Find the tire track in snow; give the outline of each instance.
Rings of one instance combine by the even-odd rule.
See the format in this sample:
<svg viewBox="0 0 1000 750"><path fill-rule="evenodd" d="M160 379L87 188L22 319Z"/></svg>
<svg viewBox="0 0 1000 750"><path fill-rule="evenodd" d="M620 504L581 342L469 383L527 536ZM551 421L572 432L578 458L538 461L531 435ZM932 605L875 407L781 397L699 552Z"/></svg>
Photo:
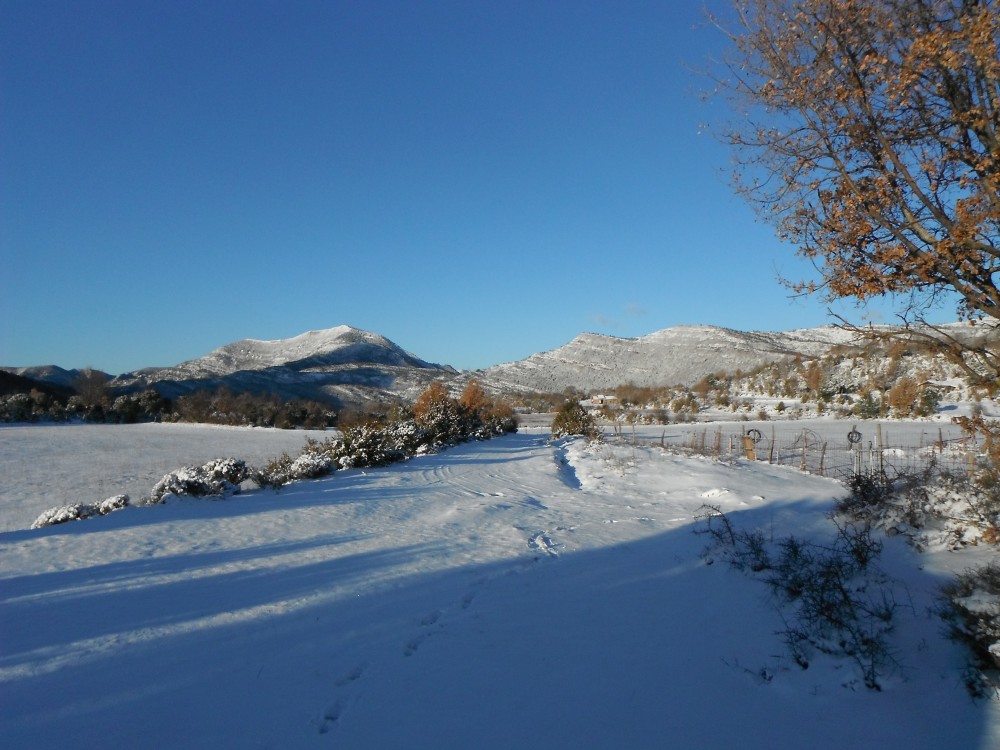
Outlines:
<svg viewBox="0 0 1000 750"><path fill-rule="evenodd" d="M562 445L555 449L553 455L554 460L557 467L559 479L568 487L575 490L581 489L582 485L578 477L573 464L569 461L565 445Z"/></svg>
<svg viewBox="0 0 1000 750"><path fill-rule="evenodd" d="M562 547L558 535L574 531L555 520L563 517L562 505L581 485L565 451L539 439L528 450L518 449L517 460L526 460L523 471L500 472L484 467L484 461L470 462L460 453L442 454L440 462L424 467L411 463L406 478L399 515L410 524L415 536L429 540L447 537L457 530L476 530L464 543L473 547L482 541L498 549L511 544L496 560L507 560L490 574L468 581L445 602L416 616L409 628L402 628L391 642L369 655L373 658L350 669L335 681L327 704L316 713L315 725L320 734L335 733L355 703L363 699L366 682L394 672L407 662L435 656L432 652L422 654L428 643L455 628L468 627L469 618L476 619L476 603L492 584L512 575L521 575L534 568L541 560L558 558ZM415 497L429 486L433 502L410 503L405 499L411 489ZM508 466L510 451L497 451L498 460Z"/></svg>

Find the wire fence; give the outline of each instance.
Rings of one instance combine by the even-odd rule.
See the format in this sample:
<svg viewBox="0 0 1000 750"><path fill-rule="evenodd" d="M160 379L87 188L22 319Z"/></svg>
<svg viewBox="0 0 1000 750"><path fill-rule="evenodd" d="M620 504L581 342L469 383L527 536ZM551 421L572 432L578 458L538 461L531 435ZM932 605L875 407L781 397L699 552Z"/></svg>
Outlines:
<svg viewBox="0 0 1000 750"><path fill-rule="evenodd" d="M895 438L891 441L878 425L873 435L862 437L855 429L842 438L833 438L810 429L784 430L779 434L776 430L756 429L738 430L707 426L681 434L663 435L660 439L644 440L658 445L683 447L702 454L730 458L743 458L794 467L806 472L841 479L857 475L868 475L892 478L900 475L928 472L959 474L973 474L991 466L982 446L971 436L946 438L941 432L935 440L922 434L913 439ZM628 433L623 433L618 437L628 440Z"/></svg>

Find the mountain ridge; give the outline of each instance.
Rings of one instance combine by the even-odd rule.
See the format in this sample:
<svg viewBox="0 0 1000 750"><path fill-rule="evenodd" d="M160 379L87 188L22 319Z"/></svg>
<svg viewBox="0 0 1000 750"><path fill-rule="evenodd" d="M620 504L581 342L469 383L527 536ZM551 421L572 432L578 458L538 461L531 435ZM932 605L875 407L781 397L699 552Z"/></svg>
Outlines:
<svg viewBox="0 0 1000 750"><path fill-rule="evenodd" d="M625 383L640 386L691 385L707 375L720 372L749 371L773 361L798 357L808 359L819 358L834 348L860 344L857 334L833 325L776 332L739 330L708 325L685 325L661 329L639 337L618 337L588 332L581 333L562 346L512 362L461 372L450 366L425 361L379 334L345 325L308 331L289 338L271 340L243 339L225 344L201 356L170 367L155 367L124 373L111 378L108 384L115 392L131 392L151 388L170 398L205 389L224 387L237 391L272 393L287 398L308 398L345 405L382 400L412 400L433 380L443 379L456 388L474 377L494 393L537 392L561 392L569 386L583 391L610 390ZM65 384L76 371L47 366L28 368L0 368L8 372ZM954 335L974 335L980 332L958 323L944 326Z"/></svg>
<svg viewBox="0 0 1000 750"><path fill-rule="evenodd" d="M778 332L743 331L707 325L688 325L662 329L643 336L626 338L593 333L582 333L563 346L513 362L496 365L476 372L494 390L562 391L568 385L582 390L609 389L627 383L642 386L692 384L708 374L720 371L749 370L773 360L798 356L809 358L820 356L834 346L850 344L855 336L834 326Z"/></svg>
<svg viewBox="0 0 1000 750"><path fill-rule="evenodd" d="M289 338L272 340L242 339L219 347L202 356L171 367L149 368L119 375L109 382L111 388L127 391L153 387L163 395L173 398L198 389L225 387L235 391L275 393L286 398L305 398L344 404L396 397L413 398L435 378L456 374L454 368L424 361L381 335L346 325L308 331Z"/></svg>

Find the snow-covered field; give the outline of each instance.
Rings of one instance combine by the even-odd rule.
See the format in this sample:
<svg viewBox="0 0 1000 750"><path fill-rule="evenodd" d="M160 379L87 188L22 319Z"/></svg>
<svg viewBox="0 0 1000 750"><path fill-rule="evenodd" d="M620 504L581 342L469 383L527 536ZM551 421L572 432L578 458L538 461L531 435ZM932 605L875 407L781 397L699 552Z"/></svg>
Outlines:
<svg viewBox="0 0 1000 750"><path fill-rule="evenodd" d="M37 446L21 439L3 443L3 483L46 498L0 505L0 736L7 748L155 747L160 748L779 748L995 748L1000 746L1000 714L995 703L970 700L961 681L965 657L930 613L937 585L962 561L945 553L919 556L898 539L887 540L882 566L904 583L908 594L891 640L900 667L884 677L881 693L864 689L853 661L817 655L803 671L776 635L783 618L761 582L704 557L707 538L693 532L704 503L720 506L738 527L824 538L832 532L825 515L842 485L786 467L677 455L652 446L588 448L579 442L553 444L531 431L414 459L385 469L345 472L272 491L253 491L224 500L185 500L29 532L19 515L25 508L94 500L118 491L118 476L94 477L86 459L115 428L96 428L68 458L42 428ZM69 466L86 496L57 497L41 471L29 481L21 471L34 462ZM164 470L147 468L140 445L149 433L137 429L129 472L148 489ZM188 455L168 468L221 455L252 456L229 445L220 453ZM291 432L292 444L264 449L262 458L300 447L305 435ZM206 431L193 428L173 435L181 444Z"/></svg>
<svg viewBox="0 0 1000 750"><path fill-rule="evenodd" d="M149 493L154 484L168 472L186 465L201 465L214 458L227 457L241 458L252 464L264 463L284 452L297 456L309 436L323 440L330 432L247 428L177 423L121 425L80 424L44 425L0 425L0 531L28 528L41 512L51 507L79 502L92 503L123 492L135 500Z"/></svg>

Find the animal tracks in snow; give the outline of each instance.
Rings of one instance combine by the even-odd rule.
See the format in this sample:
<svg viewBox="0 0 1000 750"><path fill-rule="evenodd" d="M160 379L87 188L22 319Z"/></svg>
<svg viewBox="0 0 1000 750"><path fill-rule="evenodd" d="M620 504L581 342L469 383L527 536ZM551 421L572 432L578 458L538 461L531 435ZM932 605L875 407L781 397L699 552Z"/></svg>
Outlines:
<svg viewBox="0 0 1000 750"><path fill-rule="evenodd" d="M318 733L323 734L330 732L342 716L349 702L341 695L325 709L319 722ZM334 683L339 688L344 688L361 679L368 665L362 662L350 670Z"/></svg>
<svg viewBox="0 0 1000 750"><path fill-rule="evenodd" d="M356 681L362 677L366 668L366 664L360 664L340 678L336 683L337 687L342 687Z"/></svg>
<svg viewBox="0 0 1000 750"><path fill-rule="evenodd" d="M320 734L325 734L329 732L340 718L343 712L343 702L338 700L329 706L324 712L318 730Z"/></svg>
<svg viewBox="0 0 1000 750"><path fill-rule="evenodd" d="M403 655L405 657L409 657L415 654L419 648L427 638L429 634L425 633L422 633L409 640L404 644Z"/></svg>
<svg viewBox="0 0 1000 750"><path fill-rule="evenodd" d="M414 620L414 630L409 638L404 640L401 647L401 657L407 659L416 656L423 645L431 638L445 631L449 623L449 619L467 615L480 591L492 579L485 577L478 577L466 587L458 600L448 607L430 610ZM321 713L317 722L318 734L327 734L332 732L348 711L358 696L362 681L373 678L367 676L370 670L368 661L360 662L334 682L336 693L334 698ZM387 664L394 658L390 655L386 655L384 660Z"/></svg>

